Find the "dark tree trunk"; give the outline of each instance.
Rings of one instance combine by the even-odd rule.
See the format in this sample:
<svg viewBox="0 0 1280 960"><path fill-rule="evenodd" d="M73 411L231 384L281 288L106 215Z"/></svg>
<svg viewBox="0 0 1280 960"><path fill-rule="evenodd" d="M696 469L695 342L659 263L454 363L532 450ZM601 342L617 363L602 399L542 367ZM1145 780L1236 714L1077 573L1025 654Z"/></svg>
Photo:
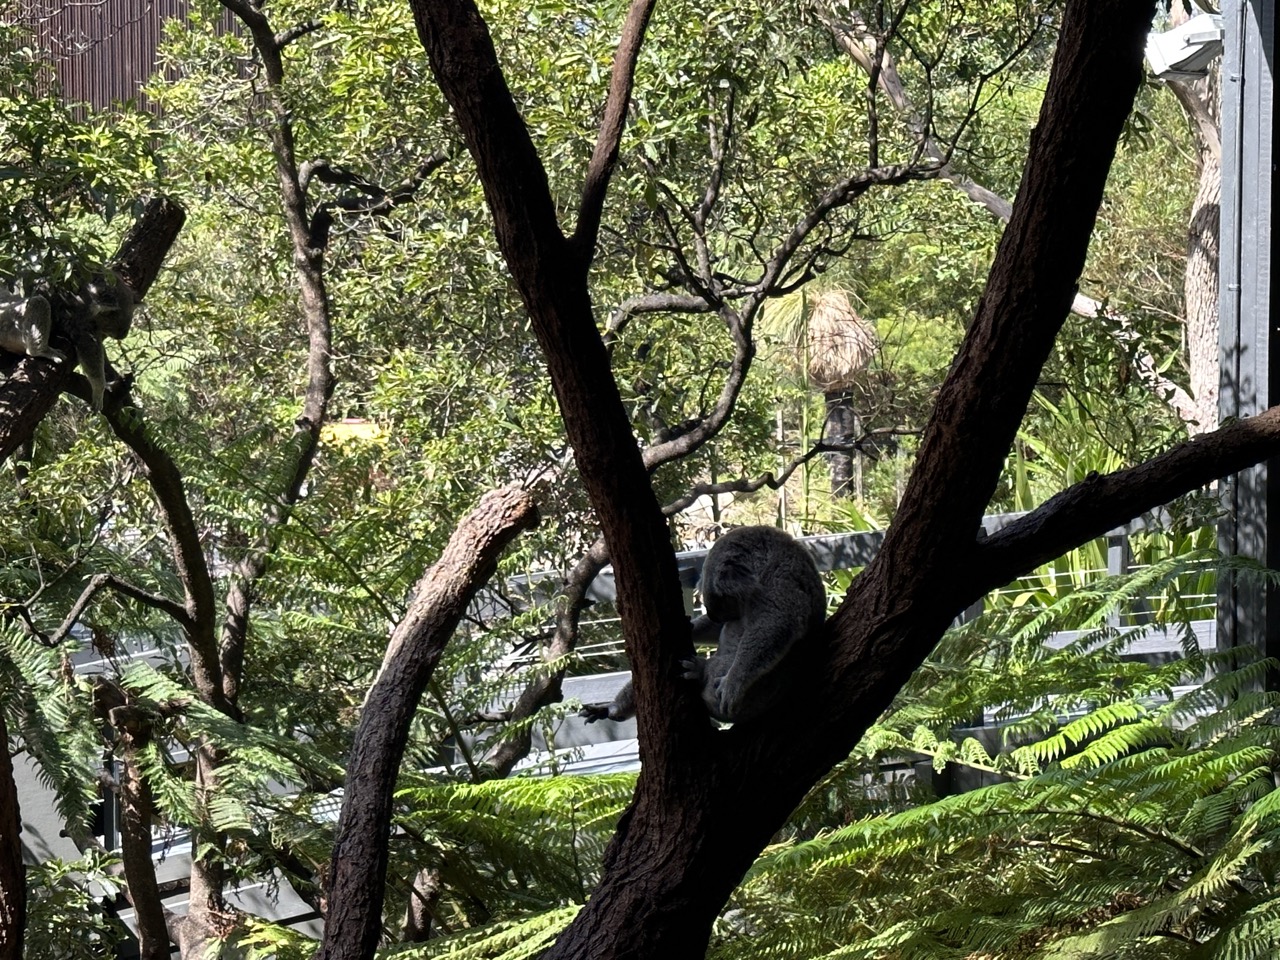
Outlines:
<svg viewBox="0 0 1280 960"><path fill-rule="evenodd" d="M854 465L855 451L847 447L856 436L856 415L851 392L846 390L825 392L826 417L824 424L824 438L828 443L845 445L846 449L834 450L824 454L830 470L832 495L837 498L850 498L854 492Z"/></svg>
<svg viewBox="0 0 1280 960"><path fill-rule="evenodd" d="M170 940L154 867L152 843L153 800L151 790L138 767L134 749L131 745L124 750L120 787L121 821L121 853L129 895L135 911L141 960L170 960Z"/></svg>
<svg viewBox="0 0 1280 960"><path fill-rule="evenodd" d="M0 808L0 960L22 960L26 913L26 878L22 855L20 815L5 719L0 709Z"/></svg>

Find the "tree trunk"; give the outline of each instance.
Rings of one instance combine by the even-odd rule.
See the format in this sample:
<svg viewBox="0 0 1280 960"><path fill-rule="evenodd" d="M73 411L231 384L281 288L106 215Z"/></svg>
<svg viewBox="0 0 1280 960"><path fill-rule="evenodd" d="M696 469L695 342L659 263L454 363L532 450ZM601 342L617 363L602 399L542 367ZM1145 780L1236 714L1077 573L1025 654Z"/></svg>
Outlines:
<svg viewBox="0 0 1280 960"><path fill-rule="evenodd" d="M1189 384L1196 404L1197 422L1189 426L1192 435L1214 430L1218 424L1220 360L1219 355L1219 244L1221 165L1220 156L1207 156L1203 165L1189 227L1187 260L1184 278L1184 300L1186 316L1186 334L1189 357Z"/></svg>
<svg viewBox="0 0 1280 960"><path fill-rule="evenodd" d="M26 913L26 880L21 841L21 822L6 722L0 708L0 810L0 960L22 960Z"/></svg>
<svg viewBox="0 0 1280 960"><path fill-rule="evenodd" d="M120 790L121 820L121 853L130 899L134 908L138 932L140 960L170 960L170 940L152 859L152 838L153 802L150 788L138 769L134 748L130 746L123 751Z"/></svg>
<svg viewBox="0 0 1280 960"><path fill-rule="evenodd" d="M824 454L829 466L832 493L835 498L850 498L853 494L854 460L856 452L848 446L856 436L856 415L850 390L825 392L826 417L824 427L824 438L828 443L845 445L845 449L830 451Z"/></svg>
<svg viewBox="0 0 1280 960"><path fill-rule="evenodd" d="M635 687L642 767L634 798L606 854L601 885L542 960L702 957L716 915L741 877L805 792L851 749L933 647L953 617L986 591L1162 502L1280 450L1280 407L1193 441L1138 467L1107 477L1092 476L985 541L976 533L1037 380L1071 306L1115 147L1142 76L1142 51L1155 0L1068 0L1045 100L1012 216L999 245L984 296L940 393L897 516L875 561L855 580L835 618L796 653L809 683L786 691L766 717L714 732L693 690L679 681L678 660L692 649L666 534L597 331L585 282L591 248L561 234L544 169L505 83L484 21L470 0L410 0L420 37L478 168L500 245L542 347L579 468L608 544Z"/></svg>
<svg viewBox="0 0 1280 960"><path fill-rule="evenodd" d="M407 943L417 943L424 942L431 937L433 922L433 911L439 899L442 889L442 883L439 870L435 868L422 868L415 876L411 886L409 901L407 907L402 939Z"/></svg>
<svg viewBox="0 0 1280 960"><path fill-rule="evenodd" d="M1218 73L1215 69L1207 78L1196 81L1170 81L1168 85L1179 101L1195 134L1200 168L1197 189L1189 220L1186 264L1184 271L1184 305L1190 388L1194 401L1194 423L1189 427L1192 436L1212 430L1217 426L1220 370L1219 344L1219 247L1221 175L1220 96L1221 86Z"/></svg>

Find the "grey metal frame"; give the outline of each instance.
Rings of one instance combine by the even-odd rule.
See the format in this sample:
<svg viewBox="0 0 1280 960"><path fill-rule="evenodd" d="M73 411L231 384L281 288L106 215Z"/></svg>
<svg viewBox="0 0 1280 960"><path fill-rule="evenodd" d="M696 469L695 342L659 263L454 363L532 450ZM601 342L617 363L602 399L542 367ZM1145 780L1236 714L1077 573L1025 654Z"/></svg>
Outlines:
<svg viewBox="0 0 1280 960"><path fill-rule="evenodd" d="M1255 414L1280 401L1280 344L1272 338L1271 286L1274 86L1275 10L1274 0L1225 0L1222 6L1226 36L1223 60L1220 297L1221 419L1240 418ZM1248 557L1280 570L1280 542L1267 536L1269 515L1280 510L1280 483L1273 490L1268 483L1269 471L1280 468L1280 460L1273 460L1243 472L1224 484L1223 495L1227 516L1219 526L1219 547L1225 554ZM1280 656L1280 591L1225 576L1220 580L1218 642L1222 648L1252 644L1263 656Z"/></svg>

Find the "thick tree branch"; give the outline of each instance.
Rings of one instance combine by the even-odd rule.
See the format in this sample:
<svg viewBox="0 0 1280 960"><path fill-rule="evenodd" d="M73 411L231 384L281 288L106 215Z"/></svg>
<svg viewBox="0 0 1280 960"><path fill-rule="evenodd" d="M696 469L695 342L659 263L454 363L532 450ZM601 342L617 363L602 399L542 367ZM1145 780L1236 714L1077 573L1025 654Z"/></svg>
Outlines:
<svg viewBox="0 0 1280 960"><path fill-rule="evenodd" d="M1167 80L1166 84L1178 100L1187 115L1195 125L1201 143L1206 153L1220 164L1221 160L1221 141L1219 124L1209 105L1191 84L1180 80Z"/></svg>
<svg viewBox="0 0 1280 960"><path fill-rule="evenodd" d="M224 698L215 631L216 613L215 591L197 524L188 499L181 470L165 448L154 439L147 428L143 411L133 404L131 392L108 392L103 413L116 436L130 449L142 464L146 478L158 505L167 534L177 577L184 590L183 616L176 618L182 626L190 650L192 675L197 692L206 702L232 715L234 711Z"/></svg>
<svg viewBox="0 0 1280 960"><path fill-rule="evenodd" d="M1142 75L1141 51L1150 12L1131 34L1129 17L1150 4L1130 3L1117 12L1115 31L1102 42L1090 35L1095 12L1084 13L1085 3L1074 4L1081 17L1065 17L1040 119L1030 138L1029 155L1010 222L1002 236L978 312L941 389L898 515L881 552L885 564L940 571L977 528L1038 378L1071 305L1117 141Z"/></svg>
<svg viewBox="0 0 1280 960"><path fill-rule="evenodd" d="M1105 475L1093 475L1053 497L1043 505L980 542L977 548L980 560L973 566L982 571L980 586L983 592L1005 583L1085 542L1185 493L1280 453L1280 407L1273 407L1256 416L1201 435L1138 466Z"/></svg>
<svg viewBox="0 0 1280 960"><path fill-rule="evenodd" d="M638 315L661 312L680 313L707 313L716 308L702 296L659 292L652 292L625 299L615 310L611 317L603 337L606 348L612 350L633 318Z"/></svg>
<svg viewBox="0 0 1280 960"><path fill-rule="evenodd" d="M315 960L370 960L380 939L394 786L414 713L438 661L475 592L494 574L501 551L521 533L537 524L538 516L532 496L518 488L491 491L457 527L438 562L419 579L413 601L392 633L380 672L365 700L347 769L347 781L332 861L324 941Z"/></svg>
<svg viewBox="0 0 1280 960"><path fill-rule="evenodd" d="M116 755L120 762L119 782L104 782L103 789L113 790L118 797L121 816L120 830L121 856L127 887L127 898L134 908L139 942L139 954L142 960L169 960L171 936L157 878L152 851L153 794L141 772L137 758L138 751L146 746L152 736L152 719L130 703L121 687L101 677L94 688L94 709L97 716L114 731L116 738Z"/></svg>
<svg viewBox="0 0 1280 960"><path fill-rule="evenodd" d="M656 789L678 791L684 764L694 762L691 756L651 750L675 731L687 741L705 740L710 731L696 721L702 707L679 679L678 660L692 649L677 573L664 522L596 325L587 282L588 261L575 254L560 229L544 168L512 99L484 21L471 0L410 0L418 32L437 80L451 107L476 165L494 221L496 237L528 313L543 354L589 498L605 532L617 576L618 598L628 648L636 662L647 665L636 677L637 702L652 705L640 715L642 751L648 758L643 778Z"/></svg>
<svg viewBox="0 0 1280 960"><path fill-rule="evenodd" d="M633 0L623 27L619 43L615 53L606 102L597 141L588 167L575 229L570 242L584 263L592 261L607 189L617 160L634 80L636 64L655 0Z"/></svg>
<svg viewBox="0 0 1280 960"><path fill-rule="evenodd" d="M331 368L331 316L324 278L324 247L312 243L313 222L307 211L306 198L296 156L292 119L283 94L284 68L280 45L265 14L245 0L223 0L223 5L241 19L249 31L262 63L274 119L270 133L284 217L292 245L294 265L299 287L299 304L308 331L307 382L301 411L282 466L278 493L267 509L262 533L233 570L219 646L223 696L232 705L238 699L253 591L268 567L283 527L299 497L315 456L335 381Z"/></svg>

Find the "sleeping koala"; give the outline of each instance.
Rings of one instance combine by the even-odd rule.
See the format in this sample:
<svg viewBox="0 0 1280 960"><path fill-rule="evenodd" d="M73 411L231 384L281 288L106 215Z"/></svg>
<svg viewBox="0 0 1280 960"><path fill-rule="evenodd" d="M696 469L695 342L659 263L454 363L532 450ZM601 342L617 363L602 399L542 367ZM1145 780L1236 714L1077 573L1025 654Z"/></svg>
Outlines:
<svg viewBox="0 0 1280 960"><path fill-rule="evenodd" d="M825 618L825 589L812 558L805 548L786 533L768 525L731 529L712 546L704 565L701 588L706 612L692 621L694 643L717 641L716 650L705 660L698 656L682 662L684 678L698 682L710 716L728 724L755 717L773 703L780 688L778 668L799 641L819 629ZM580 714L590 722L600 719L625 720L636 714L632 686L628 682L611 703L585 706Z"/></svg>

